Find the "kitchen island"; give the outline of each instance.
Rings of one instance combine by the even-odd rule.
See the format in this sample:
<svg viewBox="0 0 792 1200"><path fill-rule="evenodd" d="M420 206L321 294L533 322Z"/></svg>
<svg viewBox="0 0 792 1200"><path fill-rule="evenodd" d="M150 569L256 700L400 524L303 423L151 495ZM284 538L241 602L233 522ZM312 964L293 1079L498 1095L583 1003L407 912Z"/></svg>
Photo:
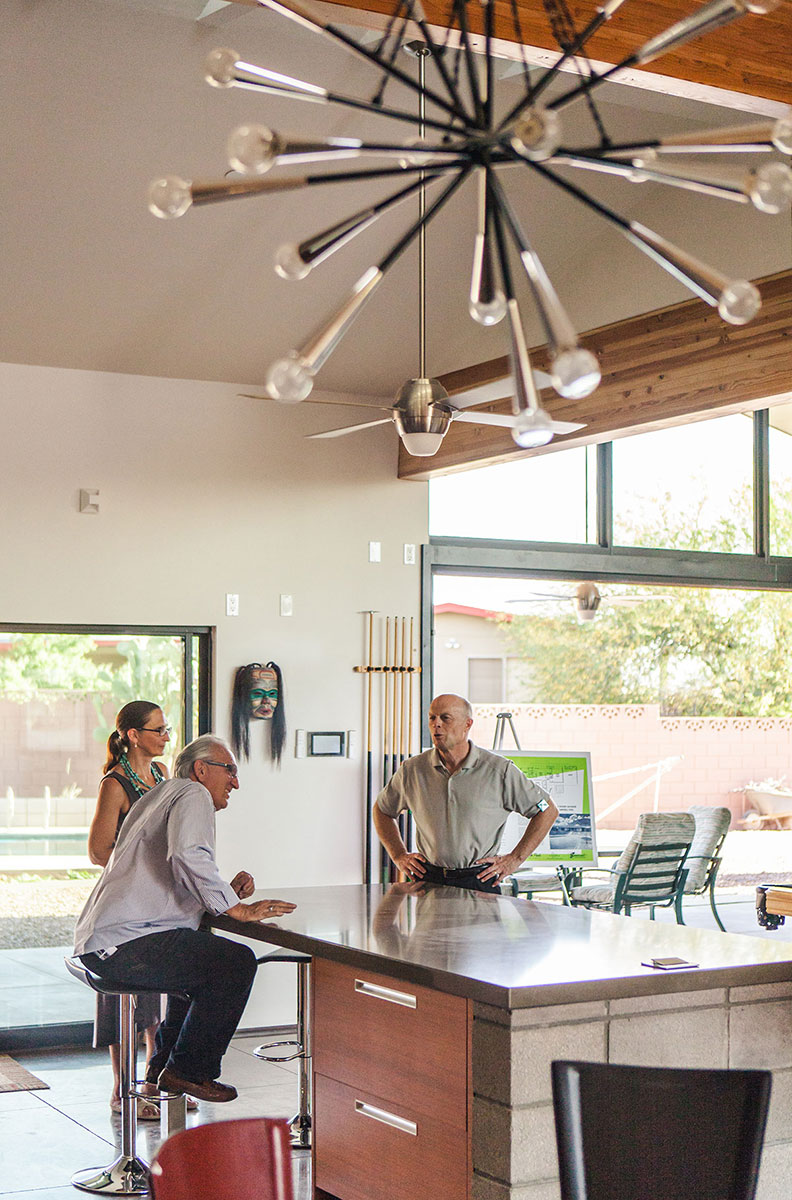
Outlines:
<svg viewBox="0 0 792 1200"><path fill-rule="evenodd" d="M757 1200L788 1200L792 1164L792 948L765 939L724 934L443 887L396 886L389 888L359 886L295 889L280 893L299 907L276 924L244 925L220 916L213 926L313 955L314 1178L317 1197L344 1200L559 1200L549 1064L559 1058L684 1067L766 1067L774 1070L774 1090ZM676 955L699 965L690 969L660 972L641 962Z"/></svg>

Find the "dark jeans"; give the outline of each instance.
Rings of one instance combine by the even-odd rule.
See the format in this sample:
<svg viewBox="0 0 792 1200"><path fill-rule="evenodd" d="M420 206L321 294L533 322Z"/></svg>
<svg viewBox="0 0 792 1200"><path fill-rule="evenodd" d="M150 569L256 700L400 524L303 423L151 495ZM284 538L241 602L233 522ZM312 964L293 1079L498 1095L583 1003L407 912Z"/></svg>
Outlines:
<svg viewBox="0 0 792 1200"><path fill-rule="evenodd" d="M198 1082L217 1079L221 1072L221 1060L235 1032L248 998L256 972L256 957L248 946L203 931L175 929L138 938L122 945L106 960L88 952L80 957L86 966L107 983L153 988L169 994L166 1016L157 1031L155 1052L150 1062L147 1077L153 1083L165 1065L183 1079ZM171 993L183 992L189 999Z"/></svg>
<svg viewBox="0 0 792 1200"><path fill-rule="evenodd" d="M483 881L478 876L481 871L485 870L487 864L480 864L466 868L454 869L443 868L427 863L425 874L421 877L422 881L489 893L501 894L499 886L492 880Z"/></svg>

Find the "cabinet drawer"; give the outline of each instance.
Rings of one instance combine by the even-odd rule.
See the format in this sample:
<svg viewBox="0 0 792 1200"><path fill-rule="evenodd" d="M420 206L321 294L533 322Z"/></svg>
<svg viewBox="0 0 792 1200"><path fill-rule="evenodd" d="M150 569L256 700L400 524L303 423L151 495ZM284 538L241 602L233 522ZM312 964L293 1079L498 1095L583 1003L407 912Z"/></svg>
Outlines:
<svg viewBox="0 0 792 1200"><path fill-rule="evenodd" d="M406 1081L402 1089L403 1103L386 1101L367 1091L349 1087L316 1074L314 1078L315 1153L314 1166L316 1187L344 1200L394 1200L399 1197L430 1197L434 1200L464 1200L469 1194L470 1167L466 1131L418 1112L410 1105L412 1087Z"/></svg>
<svg viewBox="0 0 792 1200"><path fill-rule="evenodd" d="M361 1087L383 1098L401 1098L410 1092L410 1104L418 1111L431 1115L440 1114L449 1125L467 1125L467 1089L469 1054L469 1028L468 1001L378 974L322 960L314 960L313 1062L315 1071L352 1087Z"/></svg>

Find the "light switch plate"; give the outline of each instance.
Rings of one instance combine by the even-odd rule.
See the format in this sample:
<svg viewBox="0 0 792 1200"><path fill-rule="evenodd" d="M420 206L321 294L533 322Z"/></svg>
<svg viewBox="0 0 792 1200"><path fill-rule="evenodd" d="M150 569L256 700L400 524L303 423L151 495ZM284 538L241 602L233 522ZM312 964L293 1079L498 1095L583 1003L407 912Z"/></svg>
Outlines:
<svg viewBox="0 0 792 1200"><path fill-rule="evenodd" d="M381 542L377 541L370 541L368 545L368 558L370 563L377 563L381 562Z"/></svg>
<svg viewBox="0 0 792 1200"><path fill-rule="evenodd" d="M289 617L293 616L293 598L291 594L280 594L280 607L279 609L281 617Z"/></svg>

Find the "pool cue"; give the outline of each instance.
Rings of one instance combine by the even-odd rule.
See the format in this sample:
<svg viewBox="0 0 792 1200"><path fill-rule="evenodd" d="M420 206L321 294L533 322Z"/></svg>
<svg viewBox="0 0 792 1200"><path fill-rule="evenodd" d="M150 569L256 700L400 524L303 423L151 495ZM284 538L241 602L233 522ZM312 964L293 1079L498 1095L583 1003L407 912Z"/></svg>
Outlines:
<svg viewBox="0 0 792 1200"><path fill-rule="evenodd" d="M406 663L406 617L401 617L402 630L401 651L401 664L399 670L400 714L400 727L399 760L400 765L404 762L406 755L406 734L405 713L406 691L405 685Z"/></svg>
<svg viewBox="0 0 792 1200"><path fill-rule="evenodd" d="M407 734L407 756L412 757L413 741L413 663L414 641L414 618L410 616L410 635L408 677L408 711ZM412 812L407 812L406 831L407 837L406 842L408 849L412 850L413 836L413 821Z"/></svg>
<svg viewBox="0 0 792 1200"><path fill-rule="evenodd" d="M371 669L373 664L373 610L368 610L368 658L366 675L367 687L367 727L366 731L367 749L366 782L365 827L364 882L369 885L372 881L371 829L372 825L372 677Z"/></svg>
<svg viewBox="0 0 792 1200"><path fill-rule="evenodd" d="M385 643L382 673L384 689L384 707L382 770L382 787L386 785L389 780L388 766L389 762L391 731L390 694L389 690L388 667L390 648L390 617L385 617ZM382 883L387 883L389 875L389 858L383 846L380 846L379 877Z"/></svg>

